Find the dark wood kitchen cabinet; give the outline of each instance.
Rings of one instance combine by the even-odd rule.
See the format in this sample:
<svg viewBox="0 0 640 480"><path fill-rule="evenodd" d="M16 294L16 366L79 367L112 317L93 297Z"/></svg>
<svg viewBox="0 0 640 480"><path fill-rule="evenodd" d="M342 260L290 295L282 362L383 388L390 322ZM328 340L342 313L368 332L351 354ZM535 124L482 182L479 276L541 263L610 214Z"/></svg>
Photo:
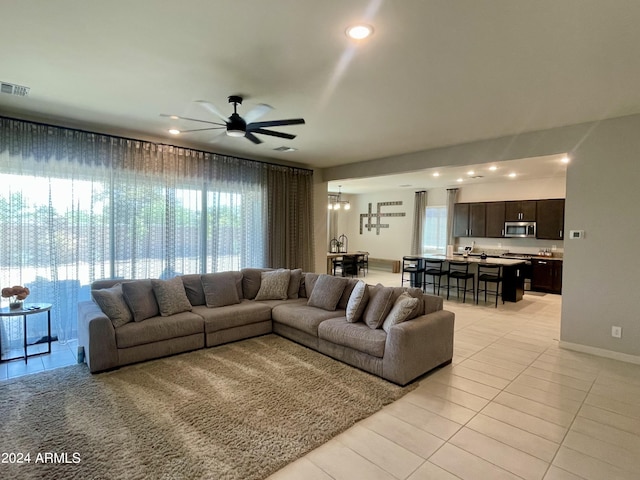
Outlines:
<svg viewBox="0 0 640 480"><path fill-rule="evenodd" d="M505 221L536 221L536 212L537 200L527 200L525 201L507 201L505 207Z"/></svg>
<svg viewBox="0 0 640 480"><path fill-rule="evenodd" d="M550 293L560 294L562 290L562 280L563 262L559 260L543 259L535 258L531 260L531 290Z"/></svg>
<svg viewBox="0 0 640 480"><path fill-rule="evenodd" d="M537 217L536 236L538 239L561 240L564 238L564 215L565 199L547 199L537 201Z"/></svg>
<svg viewBox="0 0 640 480"><path fill-rule="evenodd" d="M486 212L485 203L457 203L454 207L454 218L453 235L456 237L485 237L485 226Z"/></svg>
<svg viewBox="0 0 640 480"><path fill-rule="evenodd" d="M501 201L502 202L490 202L486 203L486 237L504 237L505 209L505 202Z"/></svg>

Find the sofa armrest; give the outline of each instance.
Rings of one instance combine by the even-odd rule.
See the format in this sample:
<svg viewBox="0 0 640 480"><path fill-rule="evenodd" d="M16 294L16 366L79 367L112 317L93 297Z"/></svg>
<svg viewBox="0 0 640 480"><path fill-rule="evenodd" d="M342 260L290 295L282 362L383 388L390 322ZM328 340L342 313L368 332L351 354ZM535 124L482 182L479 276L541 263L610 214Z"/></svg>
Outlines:
<svg viewBox="0 0 640 480"><path fill-rule="evenodd" d="M115 334L115 330L111 321L102 311L99 306L92 301L84 301L78 303L78 345L84 348L85 356L85 360L89 368L92 373L113 368L118 366L118 355Z"/></svg>
<svg viewBox="0 0 640 480"><path fill-rule="evenodd" d="M440 310L435 312L392 326L387 336L383 361L383 377L400 385L405 385L416 378L432 369L451 361L453 355L454 323L455 317L454 313L446 310Z"/></svg>
<svg viewBox="0 0 640 480"><path fill-rule="evenodd" d="M426 315L434 312L443 310L443 298L438 296L427 294L423 294L424 308L424 315Z"/></svg>

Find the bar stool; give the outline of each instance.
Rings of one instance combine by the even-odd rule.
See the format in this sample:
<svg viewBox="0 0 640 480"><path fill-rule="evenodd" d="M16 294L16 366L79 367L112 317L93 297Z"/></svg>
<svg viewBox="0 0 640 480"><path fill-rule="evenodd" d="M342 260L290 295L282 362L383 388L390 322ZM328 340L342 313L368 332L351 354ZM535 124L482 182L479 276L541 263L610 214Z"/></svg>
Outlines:
<svg viewBox="0 0 640 480"><path fill-rule="evenodd" d="M463 303L466 303L466 292L470 290L467 287L468 279L472 279L472 287L471 291L475 299L475 275L473 272L469 272L469 263L462 261L449 261L449 271L447 275L448 279L447 292L447 301L449 297L451 283L451 279L456 279L456 288L458 297L461 290L460 284L460 280L464 280L464 287L462 287L463 295Z"/></svg>
<svg viewBox="0 0 640 480"><path fill-rule="evenodd" d="M487 302L487 295L495 295L495 309L497 307L500 285L503 281L502 269L502 265L488 264L478 264L478 279L476 299L476 304L478 304L480 291L484 291L484 301ZM495 290L488 290L488 284L495 284ZM484 289L480 289L480 283L484 281ZM504 297L501 302L504 304Z"/></svg>
<svg viewBox="0 0 640 480"><path fill-rule="evenodd" d="M447 275L448 271L443 268L445 260L439 259L425 259L424 266L424 275L423 290L426 294L426 285L433 285L433 290L434 296L436 293L436 284L437 286L437 295L440 296L440 289L441 285L442 277ZM427 282L427 276L432 276L433 282Z"/></svg>
<svg viewBox="0 0 640 480"><path fill-rule="evenodd" d="M424 260L422 257L412 256L404 256L403 258L402 273L401 286L404 286L404 283L408 281L411 287L415 287L422 288L422 284L424 271ZM405 273L409 273L409 279L405 279Z"/></svg>

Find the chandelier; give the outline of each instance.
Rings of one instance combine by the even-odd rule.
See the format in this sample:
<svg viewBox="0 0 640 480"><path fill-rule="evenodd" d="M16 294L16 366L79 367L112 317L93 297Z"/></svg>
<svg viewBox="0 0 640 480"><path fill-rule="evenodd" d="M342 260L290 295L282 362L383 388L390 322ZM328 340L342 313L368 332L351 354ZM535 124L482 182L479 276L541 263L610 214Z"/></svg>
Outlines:
<svg viewBox="0 0 640 480"><path fill-rule="evenodd" d="M350 209L350 202L347 200L341 200L341 186L340 184L338 193L328 193L328 210L339 210L343 207L346 211Z"/></svg>

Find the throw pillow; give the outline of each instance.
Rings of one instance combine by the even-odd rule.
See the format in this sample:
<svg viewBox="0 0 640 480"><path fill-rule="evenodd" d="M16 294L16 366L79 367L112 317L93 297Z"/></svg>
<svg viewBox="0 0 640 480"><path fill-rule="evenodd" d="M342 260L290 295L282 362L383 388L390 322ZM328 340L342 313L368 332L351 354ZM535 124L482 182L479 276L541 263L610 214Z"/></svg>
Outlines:
<svg viewBox="0 0 640 480"><path fill-rule="evenodd" d="M348 278L347 283L338 304L337 309L346 309L349 300L352 292L355 286L359 280L354 278Z"/></svg>
<svg viewBox="0 0 640 480"><path fill-rule="evenodd" d="M186 294L183 282L180 277L176 277L166 280L152 279L151 281L154 293L155 294L161 316L169 316L175 314L192 310L192 306Z"/></svg>
<svg viewBox="0 0 640 480"><path fill-rule="evenodd" d="M122 283L122 289L124 298L133 315L133 320L137 322L160 315L159 309L150 279L138 280Z"/></svg>
<svg viewBox="0 0 640 480"><path fill-rule="evenodd" d="M310 298L314 287L320 275L321 274L313 273L306 273L304 282L305 286L305 296L306 298Z"/></svg>
<svg viewBox="0 0 640 480"><path fill-rule="evenodd" d="M412 297L407 293L402 293L396 300L391 310L384 321L382 327L385 332L389 333L390 329L392 326L403 322L409 319L412 313L416 307L419 301L417 298Z"/></svg>
<svg viewBox="0 0 640 480"><path fill-rule="evenodd" d="M221 272L209 274L205 274L201 276L201 281L207 307L213 308L236 304L240 303L240 299L238 293L237 283L238 277L237 272Z"/></svg>
<svg viewBox="0 0 640 480"><path fill-rule="evenodd" d="M295 299L299 298L299 291L302 279L302 269L291 269L290 280L288 290L288 299Z"/></svg>
<svg viewBox="0 0 640 480"><path fill-rule="evenodd" d="M361 318L369 299L369 292L366 283L360 279L356 284L351 293L346 310L346 318L348 322L353 323L358 322Z"/></svg>
<svg viewBox="0 0 640 480"><path fill-rule="evenodd" d="M114 329L132 321L132 315L124 299L122 291L122 285L119 283L110 288L100 289L91 291L93 298L103 312L112 322Z"/></svg>
<svg viewBox="0 0 640 480"><path fill-rule="evenodd" d="M321 274L316 281L308 301L307 305L316 307L331 311L335 310L346 286L347 282L347 278L336 277L326 274Z"/></svg>
<svg viewBox="0 0 640 480"><path fill-rule="evenodd" d="M365 323L371 328L374 329L380 328L391 309L393 305L393 288L379 284L370 289L370 299L365 309L363 318Z"/></svg>
<svg viewBox="0 0 640 480"><path fill-rule="evenodd" d="M286 269L279 269L279 270L263 272L261 274L261 281L260 288L254 300L286 300L288 297L288 293L291 274L291 271Z"/></svg>
<svg viewBox="0 0 640 480"><path fill-rule="evenodd" d="M259 290L261 282L261 276L262 272L273 271L273 269L268 268L244 268L241 270L242 278L242 294L243 298L253 300L256 296Z"/></svg>
<svg viewBox="0 0 640 480"><path fill-rule="evenodd" d="M192 306L196 306L205 305L206 301L202 285L201 278L201 274L188 274L186 275L182 275L182 280L186 294Z"/></svg>

